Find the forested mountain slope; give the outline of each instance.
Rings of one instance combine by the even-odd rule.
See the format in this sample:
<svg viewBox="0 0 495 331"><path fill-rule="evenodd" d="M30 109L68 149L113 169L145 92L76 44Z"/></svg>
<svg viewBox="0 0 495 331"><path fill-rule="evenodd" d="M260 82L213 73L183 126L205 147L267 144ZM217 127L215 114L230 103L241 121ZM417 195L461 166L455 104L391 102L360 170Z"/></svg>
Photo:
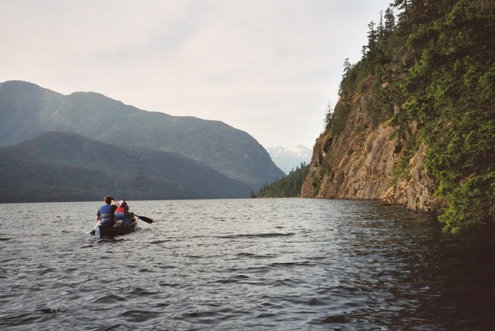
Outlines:
<svg viewBox="0 0 495 331"><path fill-rule="evenodd" d="M176 117L161 113L141 110L96 93L86 93L78 92L66 96L27 82L10 81L0 84L0 146L10 145L34 138L45 132L56 131L74 133L96 140L137 150L143 148L177 153L204 164L235 180L240 181L254 189L283 176L283 172L273 163L265 149L250 135L218 121L209 121L191 117Z"/></svg>
<svg viewBox="0 0 495 331"><path fill-rule="evenodd" d="M327 127L314 146L310 172L302 188L302 196L311 197L365 199L379 199L388 204L401 204L416 210L436 212L447 231L456 232L476 224L494 221L495 215L495 2L486 0L396 0L385 12L380 22L369 24L368 43L363 49L363 58L354 65L346 61L339 93L340 99L334 111L327 114Z"/></svg>
<svg viewBox="0 0 495 331"><path fill-rule="evenodd" d="M163 199L248 197L250 190L248 186L233 180L197 162L174 153L152 151L148 150L136 152L88 139L78 135L58 132L48 132L37 138L12 146L0 148L0 202L55 201L68 201L99 200L107 194L128 199Z"/></svg>

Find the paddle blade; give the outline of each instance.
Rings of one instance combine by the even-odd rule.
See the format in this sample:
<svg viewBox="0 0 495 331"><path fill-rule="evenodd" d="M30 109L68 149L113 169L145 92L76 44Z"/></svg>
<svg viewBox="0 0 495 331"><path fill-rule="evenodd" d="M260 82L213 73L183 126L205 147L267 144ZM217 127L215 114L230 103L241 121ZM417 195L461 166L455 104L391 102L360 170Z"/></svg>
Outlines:
<svg viewBox="0 0 495 331"><path fill-rule="evenodd" d="M143 221L150 224L153 223L153 219L148 218L144 216L134 215Z"/></svg>

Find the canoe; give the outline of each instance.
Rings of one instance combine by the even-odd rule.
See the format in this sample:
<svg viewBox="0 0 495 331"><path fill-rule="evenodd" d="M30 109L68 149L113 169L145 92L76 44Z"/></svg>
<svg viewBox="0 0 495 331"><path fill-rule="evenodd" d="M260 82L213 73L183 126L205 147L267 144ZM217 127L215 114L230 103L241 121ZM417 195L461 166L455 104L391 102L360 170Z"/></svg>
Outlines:
<svg viewBox="0 0 495 331"><path fill-rule="evenodd" d="M132 223L131 226L125 226L127 227L119 226L115 226L111 227L105 226L97 226L95 230L95 234L97 237L104 238L112 238L116 236L120 236L125 235L131 233L135 231L137 227L137 221L133 214L131 218Z"/></svg>

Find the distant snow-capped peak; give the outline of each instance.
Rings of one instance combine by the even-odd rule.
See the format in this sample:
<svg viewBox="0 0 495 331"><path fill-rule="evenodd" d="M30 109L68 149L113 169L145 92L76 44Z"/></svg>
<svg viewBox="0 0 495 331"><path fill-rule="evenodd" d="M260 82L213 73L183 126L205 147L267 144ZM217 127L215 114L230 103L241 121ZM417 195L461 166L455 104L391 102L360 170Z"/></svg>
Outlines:
<svg viewBox="0 0 495 331"><path fill-rule="evenodd" d="M270 156L275 164L286 173L288 173L292 170L298 167L302 162L309 163L312 155L312 150L302 145L297 145L295 146L284 147L282 146L272 147L266 148Z"/></svg>
<svg viewBox="0 0 495 331"><path fill-rule="evenodd" d="M302 145L295 145L297 146L282 147L284 146L271 147L267 148L268 153L271 155L283 155L290 156L298 158L311 158L312 150Z"/></svg>

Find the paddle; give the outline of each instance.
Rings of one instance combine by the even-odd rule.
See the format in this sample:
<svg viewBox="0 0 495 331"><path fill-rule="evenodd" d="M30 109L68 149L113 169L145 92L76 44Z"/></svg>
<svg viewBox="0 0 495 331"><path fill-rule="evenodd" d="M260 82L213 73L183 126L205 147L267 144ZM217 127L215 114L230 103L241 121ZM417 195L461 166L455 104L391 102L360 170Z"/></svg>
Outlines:
<svg viewBox="0 0 495 331"><path fill-rule="evenodd" d="M133 213L131 213L135 216L145 222L150 224L153 223L153 219L148 218L148 217L137 215Z"/></svg>

